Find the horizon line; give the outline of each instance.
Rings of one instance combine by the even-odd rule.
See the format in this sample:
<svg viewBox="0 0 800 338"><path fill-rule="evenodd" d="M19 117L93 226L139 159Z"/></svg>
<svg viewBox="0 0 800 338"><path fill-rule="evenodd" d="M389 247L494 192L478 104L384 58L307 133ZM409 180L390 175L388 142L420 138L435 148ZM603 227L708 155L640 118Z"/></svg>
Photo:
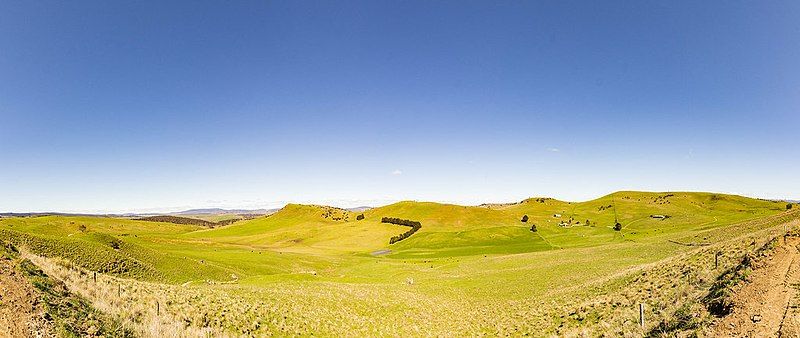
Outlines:
<svg viewBox="0 0 800 338"><path fill-rule="evenodd" d="M365 203L355 203L347 205L332 203L337 201L341 202L346 200L323 200L319 201L307 200L286 200L265 202L260 206L247 207L205 206L175 206L159 208L134 208L127 211L113 210L93 210L89 209L58 211L53 210L45 211L0 211L0 215L6 214L65 215L88 216L110 216L160 214L169 214L201 209L241 210L245 211L264 210L279 210L291 204L327 206L345 209L364 207L373 208L378 208L401 202L433 203L475 207L490 204L502 204L519 203L528 199L541 198L547 198L569 203L582 203L598 199L615 194L625 192L654 193L697 193L720 194L738 196L755 199L800 203L800 199L790 198L759 197L733 192L726 192L691 190L665 190L661 191L649 190L628 190L624 189L614 191L600 196L584 200L573 201L546 196L531 196L515 200L474 203L464 203L463 201L445 200L397 199L352 199L351 202L367 202Z"/></svg>

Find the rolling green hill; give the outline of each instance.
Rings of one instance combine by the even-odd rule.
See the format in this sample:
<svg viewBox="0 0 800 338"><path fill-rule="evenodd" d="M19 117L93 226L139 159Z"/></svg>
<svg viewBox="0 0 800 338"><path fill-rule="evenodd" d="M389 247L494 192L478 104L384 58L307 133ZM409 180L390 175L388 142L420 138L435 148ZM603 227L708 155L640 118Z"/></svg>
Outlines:
<svg viewBox="0 0 800 338"><path fill-rule="evenodd" d="M797 211L787 212L784 203L720 194L684 192L655 193L621 191L587 202L566 202L536 197L512 204L472 206L406 201L358 212L323 206L290 204L274 214L215 228L102 217L50 216L0 219L0 237L39 256L64 259L87 270L124 278L138 290L169 289L182 284L167 301L183 306L166 309L177 314L188 309L209 313L231 300L240 306L214 327L229 332L271 316L282 319L260 325L254 332L281 334L340 334L353 327L370 328L362 322L413 315L406 323L389 326L388 335L424 335L450 332L499 334L513 328L530 332L559 332L570 320L550 316L604 294L620 292L621 282L643 268L708 247L736 243L740 236L756 236L797 218ZM410 229L404 226L380 222L385 216L422 222L422 228L405 240L389 245L389 239ZM197 326L200 318L176 318ZM196 302L199 296L213 298L214 302ZM610 319L594 318L592 323L599 325ZM613 229L617 221L623 226L619 232ZM308 318L317 318L314 325L307 324ZM519 316L526 312L536 320Z"/></svg>

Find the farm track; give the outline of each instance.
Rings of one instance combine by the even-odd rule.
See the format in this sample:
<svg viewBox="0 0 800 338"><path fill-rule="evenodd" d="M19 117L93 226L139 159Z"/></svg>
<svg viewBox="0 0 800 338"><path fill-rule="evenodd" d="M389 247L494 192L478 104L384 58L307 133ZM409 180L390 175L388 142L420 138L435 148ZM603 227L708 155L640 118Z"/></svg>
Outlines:
<svg viewBox="0 0 800 338"><path fill-rule="evenodd" d="M712 332L712 336L721 337L796 337L800 335L800 312L798 312L798 284L800 280L800 238L796 237L787 237L785 243L779 243L770 256L762 258L756 263L747 283L734 290L733 300L734 306L733 312L719 321Z"/></svg>
<svg viewBox="0 0 800 338"><path fill-rule="evenodd" d="M52 323L47 321L44 316L45 311L44 306L39 300L39 294L22 273L17 270L14 261L0 256L0 337L55 337Z"/></svg>

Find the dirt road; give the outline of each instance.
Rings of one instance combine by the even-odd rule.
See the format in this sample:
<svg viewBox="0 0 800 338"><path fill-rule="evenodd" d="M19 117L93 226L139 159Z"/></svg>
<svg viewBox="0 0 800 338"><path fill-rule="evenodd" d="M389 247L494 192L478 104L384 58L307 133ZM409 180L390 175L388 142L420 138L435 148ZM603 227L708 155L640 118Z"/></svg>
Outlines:
<svg viewBox="0 0 800 338"><path fill-rule="evenodd" d="M754 264L754 268L747 281L735 288L733 297L734 305L733 312L719 321L715 326L711 336L722 337L800 337L800 313L797 308L798 302L798 283L800 283L800 237L787 237L786 241L781 240L770 256L757 258Z"/></svg>
<svg viewBox="0 0 800 338"><path fill-rule="evenodd" d="M13 260L0 256L0 337L55 337L51 324L44 317L44 305L39 302L39 294L28 281L16 268Z"/></svg>

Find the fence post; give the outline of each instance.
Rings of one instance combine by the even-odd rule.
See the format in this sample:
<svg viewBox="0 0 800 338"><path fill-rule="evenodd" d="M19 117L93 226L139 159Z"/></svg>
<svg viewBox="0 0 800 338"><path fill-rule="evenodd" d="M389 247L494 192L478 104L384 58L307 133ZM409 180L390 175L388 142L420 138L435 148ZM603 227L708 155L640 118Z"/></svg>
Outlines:
<svg viewBox="0 0 800 338"><path fill-rule="evenodd" d="M97 281L97 272L93 272L93 277L95 284Z"/></svg>
<svg viewBox="0 0 800 338"><path fill-rule="evenodd" d="M156 302L157 308L157 316L161 315L160 314L160 305L158 301Z"/></svg>
<svg viewBox="0 0 800 338"><path fill-rule="evenodd" d="M644 305L645 304L641 303L639 305L639 323L642 328L644 328L645 324L644 313Z"/></svg>
<svg viewBox="0 0 800 338"><path fill-rule="evenodd" d="M720 251L717 251L715 254L715 269L718 269L718 259L720 255Z"/></svg>

